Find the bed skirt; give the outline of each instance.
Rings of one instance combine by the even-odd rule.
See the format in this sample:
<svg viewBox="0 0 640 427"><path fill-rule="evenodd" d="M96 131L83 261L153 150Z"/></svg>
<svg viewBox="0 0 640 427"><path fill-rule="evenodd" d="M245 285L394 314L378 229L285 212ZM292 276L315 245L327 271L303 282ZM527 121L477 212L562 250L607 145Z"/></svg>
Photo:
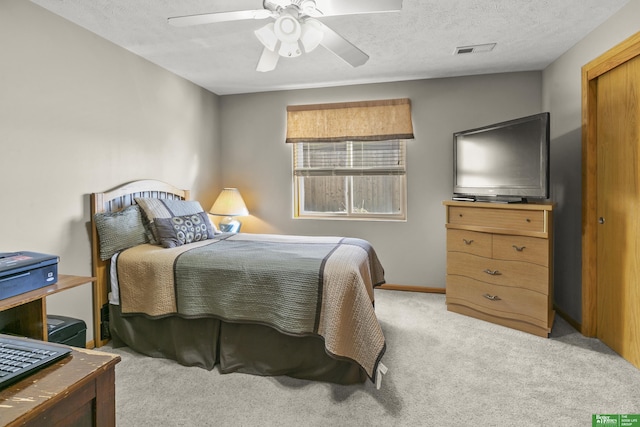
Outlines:
<svg viewBox="0 0 640 427"><path fill-rule="evenodd" d="M221 374L237 372L265 376L285 375L295 378L343 384L364 383L368 376L358 364L349 360L334 359L325 352L324 343L320 337L311 336L297 337L285 335L265 325L227 323L214 318L187 319L177 316L172 316L156 319L151 319L145 316L122 316L119 305L109 305L110 313L109 324L113 347L127 346L137 352L153 357L170 359L186 366L196 366L209 370L219 365Z"/></svg>

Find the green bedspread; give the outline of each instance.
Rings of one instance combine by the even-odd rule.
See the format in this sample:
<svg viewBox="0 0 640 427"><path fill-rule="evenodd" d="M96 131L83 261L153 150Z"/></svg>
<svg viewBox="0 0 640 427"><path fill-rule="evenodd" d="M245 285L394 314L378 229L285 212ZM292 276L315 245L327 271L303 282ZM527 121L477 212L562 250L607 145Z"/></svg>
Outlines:
<svg viewBox="0 0 640 427"><path fill-rule="evenodd" d="M373 287L384 283L384 272L374 250L368 242L360 239L332 237L312 237L250 234L222 234L211 240L168 249L150 245L143 245L124 251L119 257L117 265L122 314L143 314L154 317L178 314L185 317L214 317L226 321L264 324L290 335L318 335L324 338L327 352L336 357L345 357L358 362L372 379L385 347L385 341L373 309Z"/></svg>

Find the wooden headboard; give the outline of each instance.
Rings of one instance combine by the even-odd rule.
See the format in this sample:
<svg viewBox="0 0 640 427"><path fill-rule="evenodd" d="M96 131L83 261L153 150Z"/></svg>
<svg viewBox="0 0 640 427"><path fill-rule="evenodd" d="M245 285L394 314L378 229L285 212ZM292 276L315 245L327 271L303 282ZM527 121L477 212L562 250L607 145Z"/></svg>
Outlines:
<svg viewBox="0 0 640 427"><path fill-rule="evenodd" d="M115 212L135 204L135 198L141 197L148 198L190 200L190 191L177 188L164 182L155 180L140 180L121 185L107 192L91 194L91 223L92 275L97 278L96 285L97 295L94 296L94 319L100 319L100 322L93 322L97 325L94 334L96 348L108 343L108 336L103 333L106 323L103 327L104 310L108 310L109 274L109 260L101 261L99 254L99 242L94 217L96 213Z"/></svg>

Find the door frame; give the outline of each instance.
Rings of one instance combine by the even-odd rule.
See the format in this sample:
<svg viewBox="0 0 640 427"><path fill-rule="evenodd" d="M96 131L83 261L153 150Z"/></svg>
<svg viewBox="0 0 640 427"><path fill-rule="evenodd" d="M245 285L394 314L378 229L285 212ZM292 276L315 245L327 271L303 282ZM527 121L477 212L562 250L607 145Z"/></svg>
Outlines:
<svg viewBox="0 0 640 427"><path fill-rule="evenodd" d="M582 316L581 333L586 336L592 337L596 336L597 330L597 188L597 87L599 77L614 68L640 55L640 31L582 67Z"/></svg>

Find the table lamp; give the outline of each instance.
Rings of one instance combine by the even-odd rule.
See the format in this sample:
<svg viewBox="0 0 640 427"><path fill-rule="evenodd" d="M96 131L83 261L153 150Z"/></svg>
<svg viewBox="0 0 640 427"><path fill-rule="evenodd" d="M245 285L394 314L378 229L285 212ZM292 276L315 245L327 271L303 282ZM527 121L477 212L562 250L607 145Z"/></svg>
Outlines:
<svg viewBox="0 0 640 427"><path fill-rule="evenodd" d="M214 203L209 212L213 215L225 217L219 222L219 227L222 232L236 232L234 233L240 232L241 222L232 217L239 216L247 216L249 213L241 195L237 188L224 188Z"/></svg>

